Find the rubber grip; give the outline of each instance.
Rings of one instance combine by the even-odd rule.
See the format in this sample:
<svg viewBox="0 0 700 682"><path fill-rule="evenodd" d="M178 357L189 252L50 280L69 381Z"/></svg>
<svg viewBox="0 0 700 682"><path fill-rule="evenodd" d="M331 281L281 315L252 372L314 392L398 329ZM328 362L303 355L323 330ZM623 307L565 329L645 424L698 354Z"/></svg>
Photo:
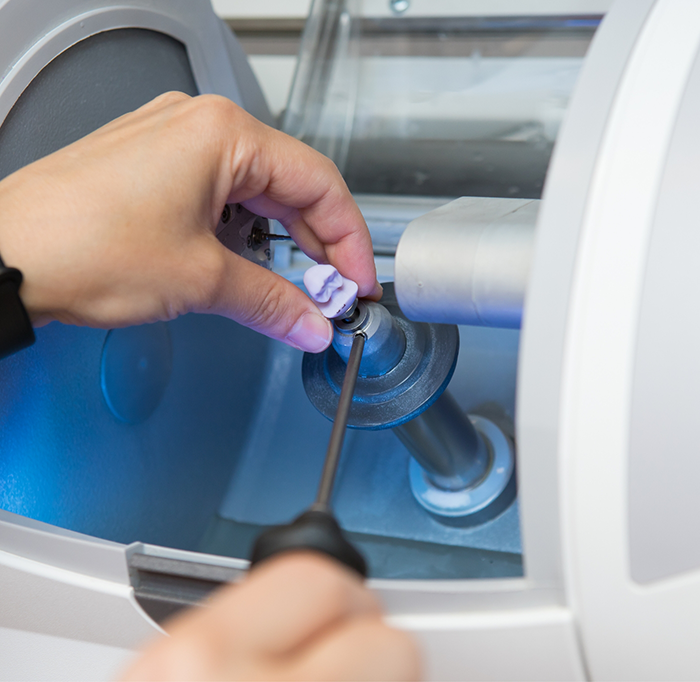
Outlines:
<svg viewBox="0 0 700 682"><path fill-rule="evenodd" d="M287 551L304 550L317 551L330 557L349 567L363 577L367 577L367 567L365 559L355 547L347 540L333 515L322 510L309 510L297 517L291 524L274 527L262 533L255 543L251 556L251 567L271 557Z"/></svg>

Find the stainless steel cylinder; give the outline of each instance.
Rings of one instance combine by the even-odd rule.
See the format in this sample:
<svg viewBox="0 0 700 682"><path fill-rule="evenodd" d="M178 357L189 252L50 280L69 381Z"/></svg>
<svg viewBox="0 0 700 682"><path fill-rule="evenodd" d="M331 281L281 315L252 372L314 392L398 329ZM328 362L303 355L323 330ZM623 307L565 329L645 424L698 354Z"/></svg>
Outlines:
<svg viewBox="0 0 700 682"><path fill-rule="evenodd" d="M332 419L336 412L339 394L345 374L350 345L354 333L361 332L367 340L348 420L348 427L371 430L390 428L411 420L429 407L450 381L456 364L459 348L459 333L456 325L439 325L410 322L402 313L395 298L393 283L386 282L380 303L360 300L357 304L357 315L352 314L347 318L334 320L334 344L323 353L305 353L302 365L302 379L308 399L327 418Z"/></svg>
<svg viewBox="0 0 700 682"><path fill-rule="evenodd" d="M347 363L355 334L360 332L365 336L366 341L359 372L360 377L374 377L383 376L397 366L404 354L406 347L405 335L388 310L382 305L373 301L359 300L350 318L334 320L334 332L333 347L341 358Z"/></svg>
<svg viewBox="0 0 700 682"><path fill-rule="evenodd" d="M393 430L414 458L421 466L432 483L443 490L460 490L473 487L485 478L491 463L489 451L484 440L467 417L462 411L450 393L446 389L431 407L409 422L393 428Z"/></svg>
<svg viewBox="0 0 700 682"><path fill-rule="evenodd" d="M407 318L415 321L511 328L520 328L534 244L535 227L539 205L537 200L478 198L464 197L426 214L408 224L397 248L395 262L395 290L400 308Z"/></svg>

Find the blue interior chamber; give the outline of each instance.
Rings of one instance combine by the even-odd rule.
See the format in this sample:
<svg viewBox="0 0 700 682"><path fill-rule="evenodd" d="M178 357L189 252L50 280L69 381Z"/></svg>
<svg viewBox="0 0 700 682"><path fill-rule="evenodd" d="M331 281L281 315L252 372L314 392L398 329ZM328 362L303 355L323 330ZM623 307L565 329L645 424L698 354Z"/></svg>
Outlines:
<svg viewBox="0 0 700 682"><path fill-rule="evenodd" d="M300 353L218 316L188 315L171 322L111 331L72 327L54 323L38 330L35 346L0 363L0 506L8 511L93 536L125 543L138 542L245 557L254 536L267 525L286 521L312 502L331 425L307 401L301 384ZM495 520L474 529L449 528L428 515L411 497L407 478L408 454L391 432L353 432L347 440L334 501L341 521L369 558L372 575L390 577L455 578L522 575L517 502ZM170 89L198 94L184 45L165 35L138 29L120 29L89 37L58 56L30 83L0 129L0 178L84 135ZM461 357L450 389L464 409L493 410L513 421L518 338L517 331L462 328ZM291 267L281 273L298 282L301 268Z"/></svg>

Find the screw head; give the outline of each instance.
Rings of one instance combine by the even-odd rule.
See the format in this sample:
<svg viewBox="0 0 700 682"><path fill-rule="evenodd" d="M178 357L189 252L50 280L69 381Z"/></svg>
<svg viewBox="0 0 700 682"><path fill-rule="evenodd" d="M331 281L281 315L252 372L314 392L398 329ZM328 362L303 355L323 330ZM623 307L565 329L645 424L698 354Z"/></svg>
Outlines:
<svg viewBox="0 0 700 682"><path fill-rule="evenodd" d="M389 3L390 9L396 14L401 14L405 12L410 6L410 0L390 0Z"/></svg>

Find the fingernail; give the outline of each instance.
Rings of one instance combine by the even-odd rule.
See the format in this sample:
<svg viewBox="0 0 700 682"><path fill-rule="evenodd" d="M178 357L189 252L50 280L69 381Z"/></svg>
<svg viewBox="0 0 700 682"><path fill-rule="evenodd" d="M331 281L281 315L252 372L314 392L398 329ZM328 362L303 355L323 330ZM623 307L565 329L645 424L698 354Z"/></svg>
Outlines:
<svg viewBox="0 0 700 682"><path fill-rule="evenodd" d="M376 300L382 299L381 298L383 294L383 289L379 282L376 282L373 290L369 297Z"/></svg>
<svg viewBox="0 0 700 682"><path fill-rule="evenodd" d="M330 344L332 337L332 330L331 325L327 319L318 314L311 312L307 312L299 319L285 339L285 342L301 350L315 353L320 352L326 348Z"/></svg>

